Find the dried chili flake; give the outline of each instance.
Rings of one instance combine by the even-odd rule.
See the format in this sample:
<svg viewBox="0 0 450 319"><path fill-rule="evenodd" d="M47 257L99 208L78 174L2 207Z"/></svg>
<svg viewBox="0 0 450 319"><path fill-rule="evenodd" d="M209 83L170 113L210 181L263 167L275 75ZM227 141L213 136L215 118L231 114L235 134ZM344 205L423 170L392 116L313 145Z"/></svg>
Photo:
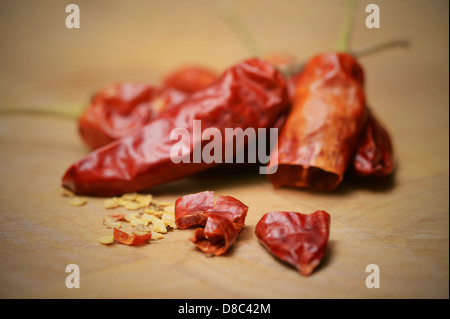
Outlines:
<svg viewBox="0 0 450 319"><path fill-rule="evenodd" d="M113 232L114 239L119 243L131 246L135 246L140 245L146 242L151 239L151 233L147 233L142 235L137 235L135 234L131 235L123 231L119 230L115 228Z"/></svg>
<svg viewBox="0 0 450 319"><path fill-rule="evenodd" d="M112 214L108 215L108 216L116 220L117 221L124 221L125 219L124 215L122 214Z"/></svg>

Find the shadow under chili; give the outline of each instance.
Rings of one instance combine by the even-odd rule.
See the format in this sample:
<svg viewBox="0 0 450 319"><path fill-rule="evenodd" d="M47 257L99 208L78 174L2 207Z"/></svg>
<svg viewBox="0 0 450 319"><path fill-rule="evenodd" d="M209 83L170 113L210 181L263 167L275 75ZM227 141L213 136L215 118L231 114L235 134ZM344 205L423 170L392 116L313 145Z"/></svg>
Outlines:
<svg viewBox="0 0 450 319"><path fill-rule="evenodd" d="M252 165L237 165L236 167L226 166L218 166L175 181L169 182L143 191L144 193L148 192L155 196L189 194L209 190L219 191L236 185L247 186L268 182L267 176L259 174L259 167Z"/></svg>
<svg viewBox="0 0 450 319"><path fill-rule="evenodd" d="M357 176L351 173L346 174L341 184L334 192L339 195L340 194L346 194L351 193L358 190L365 190L367 191L384 193L388 192L395 188L396 184L396 178L397 172L395 172L389 176L383 177L363 177Z"/></svg>
<svg viewBox="0 0 450 319"><path fill-rule="evenodd" d="M170 195L175 195L195 193L207 190L212 190L219 191L236 185L243 186L249 186L266 183L270 183L267 175L259 174L259 165L255 164L236 164L232 165L223 165L217 166L181 179L153 187L143 191L144 193L148 192L155 196ZM399 170L397 166L395 173L385 177L360 177L351 172L346 172L342 182L335 190L329 191L318 191L310 189L285 186L280 187L279 189L293 189L302 192L307 192L327 196L347 196L358 190L362 190L385 193L389 192L396 187L396 178Z"/></svg>

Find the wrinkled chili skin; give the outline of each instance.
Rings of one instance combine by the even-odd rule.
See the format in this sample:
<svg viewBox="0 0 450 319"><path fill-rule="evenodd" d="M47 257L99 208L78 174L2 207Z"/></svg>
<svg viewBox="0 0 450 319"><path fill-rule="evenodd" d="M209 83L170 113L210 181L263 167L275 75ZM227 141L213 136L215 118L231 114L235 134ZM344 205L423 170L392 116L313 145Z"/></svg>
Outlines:
<svg viewBox="0 0 450 319"><path fill-rule="evenodd" d="M209 216L215 214L223 216L232 222L239 232L244 226L248 210L248 206L235 198L230 196L219 196L215 202L214 199L214 192L210 191L206 191L198 193L183 196L176 200L175 205L175 221L178 228L183 229L195 226L204 226Z"/></svg>
<svg viewBox="0 0 450 319"><path fill-rule="evenodd" d="M171 107L179 103L186 98L186 94L174 88L150 86L146 84L126 82L127 83L117 83L110 85L99 91L94 95L89 105L83 112L78 121L78 127L80 135L87 146L91 149L97 149L127 135L131 132L139 129L157 117L163 110Z"/></svg>
<svg viewBox="0 0 450 319"><path fill-rule="evenodd" d="M207 214L207 220L204 228L197 228L194 232L194 236L189 240L192 242L201 250L205 253L217 256L224 255L235 242L241 229L236 228L233 222L221 214L214 213L212 214Z"/></svg>
<svg viewBox="0 0 450 319"><path fill-rule="evenodd" d="M351 55L333 52L318 55L312 58L301 73L295 80L297 84L292 103L292 108L282 128L277 145L277 152L273 152L268 166L278 166L277 172L268 176L275 187L286 186L324 190L333 190L341 183L345 171L353 159L362 129L366 121L367 111L364 90L364 74L362 68Z"/></svg>
<svg viewBox="0 0 450 319"><path fill-rule="evenodd" d="M185 229L190 227L204 225L206 224L207 216L206 214L212 210L214 206L214 195L212 191L206 191L198 193L186 195L179 198L175 201L175 220L177 227L181 229Z"/></svg>
<svg viewBox="0 0 450 319"><path fill-rule="evenodd" d="M330 215L324 211L320 210L310 214L303 214L295 212L271 212L266 214L260 219L255 228L255 233L259 242L272 254L281 260L294 266L302 274L306 276L310 275L320 262L325 254L329 237L330 221Z"/></svg>
<svg viewBox="0 0 450 319"><path fill-rule="evenodd" d="M63 176L62 186L78 194L97 196L111 196L145 189L187 176L218 164L196 163L173 163L170 157L170 149L179 141L170 139L171 131L176 128L185 128L191 135L190 157L193 149L202 142L193 138L193 120L201 120L202 130L214 126L225 136L225 128L266 128L271 126L288 106L288 99L285 79L272 65L260 59L254 58L239 63L228 70L210 86L187 97L183 102L162 112L160 116L142 128L135 132L92 152L69 168ZM229 143L224 137L223 143Z"/></svg>
<svg viewBox="0 0 450 319"><path fill-rule="evenodd" d="M205 88L214 82L218 78L218 74L212 70L208 68L201 66L196 66L186 66L174 71L166 76L163 80L163 85L167 87L171 87L183 92L190 94L194 93Z"/></svg>
<svg viewBox="0 0 450 319"><path fill-rule="evenodd" d="M219 196L214 202L214 194L211 190L183 196L175 201L175 222L178 228L183 229L196 226L204 226L204 228L197 228L194 232L194 236L190 239L199 249L208 254L219 256L225 253L234 243L240 231L244 228L248 207L240 201L233 197L229 196Z"/></svg>
<svg viewBox="0 0 450 319"><path fill-rule="evenodd" d="M367 121L367 122L363 130L357 151L353 161L353 170L358 176L365 177L385 177L390 175L394 172L393 145L390 135L386 129L374 115L371 111Z"/></svg>

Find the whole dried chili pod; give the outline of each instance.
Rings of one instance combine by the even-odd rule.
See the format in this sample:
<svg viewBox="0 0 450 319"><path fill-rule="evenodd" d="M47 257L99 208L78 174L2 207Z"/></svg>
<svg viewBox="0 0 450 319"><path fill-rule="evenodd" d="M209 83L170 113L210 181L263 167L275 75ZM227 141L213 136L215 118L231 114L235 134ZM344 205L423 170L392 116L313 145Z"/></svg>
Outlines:
<svg viewBox="0 0 450 319"><path fill-rule="evenodd" d="M285 79L271 64L256 58L239 63L228 70L210 86L187 97L184 101L162 113L159 117L135 132L92 152L69 168L63 176L62 185L77 194L100 196L110 196L142 190L193 174L219 164L214 162L209 164L202 161L198 163L174 162L171 157L171 149L178 141L170 139L171 133L174 129L181 128L193 135L195 119L201 122L202 136L205 129L213 127L219 130L224 137L225 128L269 128L288 106L288 100ZM185 158L190 158L194 150L201 146L202 141L194 136L190 142ZM223 145L230 142L223 137Z"/></svg>
<svg viewBox="0 0 450 319"><path fill-rule="evenodd" d="M276 172L268 176L275 187L288 186L309 188L319 190L333 190L339 185L347 168L353 159L362 129L366 121L367 111L363 86L364 82L363 70L356 60L349 54L341 53L325 53L313 57L307 64L297 80L297 85L292 108L281 131L276 150L271 156L269 167L277 166Z"/></svg>
<svg viewBox="0 0 450 319"><path fill-rule="evenodd" d="M123 83L116 83L108 86L97 92L93 97L90 104L83 112L78 121L78 128L81 136L86 145L92 149L96 149L112 142L129 134L133 131L139 129L160 115L162 111L179 103L187 97L185 93L174 88L152 86L141 83L136 83L127 82Z"/></svg>
<svg viewBox="0 0 450 319"><path fill-rule="evenodd" d="M324 256L326 251L329 236L330 222L330 215L324 211L320 210L310 214L303 214L296 212L271 212L266 214L260 219L255 228L255 233L260 243L272 254L281 260L294 266L302 274L306 276L310 275L319 264Z"/></svg>
<svg viewBox="0 0 450 319"><path fill-rule="evenodd" d="M394 151L391 137L388 131L376 117L372 111L368 107L368 117L361 134L356 153L351 164L353 170L358 176L365 177L385 177L391 175L394 171ZM301 73L296 73L288 78L288 91L292 100L293 100ZM284 123L285 119L280 118L280 122Z"/></svg>
<svg viewBox="0 0 450 319"><path fill-rule="evenodd" d="M393 146L390 135L386 129L374 115L372 111L370 114L362 133L358 148L352 164L353 171L358 175L362 177L385 177L390 175L394 172Z"/></svg>

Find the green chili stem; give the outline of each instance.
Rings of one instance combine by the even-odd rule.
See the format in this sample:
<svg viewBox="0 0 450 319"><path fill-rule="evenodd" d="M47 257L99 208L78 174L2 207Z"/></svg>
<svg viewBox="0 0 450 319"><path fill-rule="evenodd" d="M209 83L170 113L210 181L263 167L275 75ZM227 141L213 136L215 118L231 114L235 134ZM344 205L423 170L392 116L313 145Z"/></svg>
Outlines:
<svg viewBox="0 0 450 319"><path fill-rule="evenodd" d="M237 13L229 2L225 2L221 9L221 14L223 18L232 29L236 36L240 39L241 43L245 45L248 52L255 56L261 56L262 52L263 52L259 43L255 39L253 34L248 27Z"/></svg>
<svg viewBox="0 0 450 319"><path fill-rule="evenodd" d="M355 0L346 0L344 18L341 28L339 38L336 46L334 51L341 52L350 52L350 45L353 27L354 21L355 12L356 4Z"/></svg>
<svg viewBox="0 0 450 319"><path fill-rule="evenodd" d="M74 120L78 119L81 114L82 109L79 105L75 107L61 107L45 108L23 107L0 107L0 114L32 114L49 116L53 116L57 117L70 119Z"/></svg>
<svg viewBox="0 0 450 319"><path fill-rule="evenodd" d="M353 52L349 52L356 58L359 58L374 54L383 51L390 49L396 48L408 48L410 45L409 41L404 39L395 39L393 40L384 42L379 44L366 46L368 47L361 48Z"/></svg>

